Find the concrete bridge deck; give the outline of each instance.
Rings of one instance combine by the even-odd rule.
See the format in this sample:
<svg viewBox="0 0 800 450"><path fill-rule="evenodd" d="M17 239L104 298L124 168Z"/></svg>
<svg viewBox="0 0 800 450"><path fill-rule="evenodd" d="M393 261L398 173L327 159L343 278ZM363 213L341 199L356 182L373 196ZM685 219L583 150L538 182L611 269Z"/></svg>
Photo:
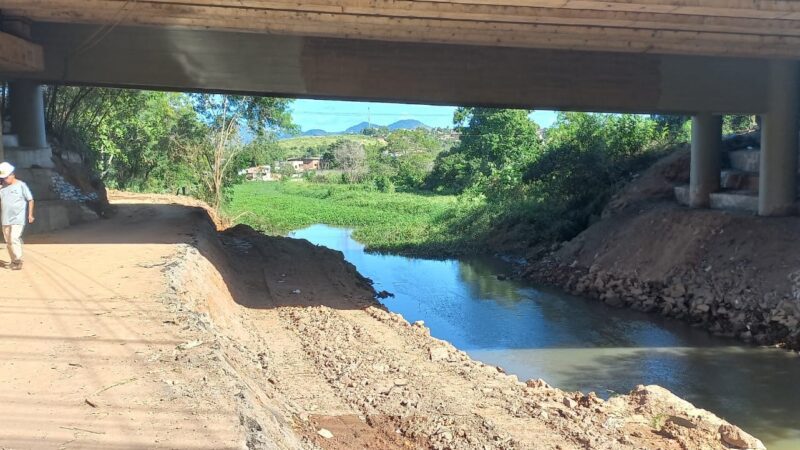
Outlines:
<svg viewBox="0 0 800 450"><path fill-rule="evenodd" d="M141 25L338 38L535 48L754 57L796 57L800 48L800 3L789 0L467 0L444 1L440 0L316 0L299 2L292 0L2 0L0 6L7 14L27 17L37 21L115 25Z"/></svg>
<svg viewBox="0 0 800 450"><path fill-rule="evenodd" d="M719 187L719 114L762 114L764 124L759 213L784 214L793 208L797 174L787 168L796 167L800 45L800 2L789 0L335 0L79 0L0 0L2 16L0 39L0 78L27 82L241 93L267 95L595 111L692 114L695 118L692 205L707 206L709 194ZM38 113L40 97L29 84L17 98L17 127L25 128ZM39 124L19 134L23 141L43 141L31 130L44 130Z"/></svg>

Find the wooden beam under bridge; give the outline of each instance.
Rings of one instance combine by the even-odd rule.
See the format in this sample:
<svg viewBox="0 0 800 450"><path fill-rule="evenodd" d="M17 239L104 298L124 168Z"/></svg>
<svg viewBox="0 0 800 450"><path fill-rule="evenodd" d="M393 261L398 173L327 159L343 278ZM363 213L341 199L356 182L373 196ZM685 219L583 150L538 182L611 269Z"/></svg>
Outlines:
<svg viewBox="0 0 800 450"><path fill-rule="evenodd" d="M43 50L41 46L7 33L0 32L0 72L35 72L44 70L44 61Z"/></svg>

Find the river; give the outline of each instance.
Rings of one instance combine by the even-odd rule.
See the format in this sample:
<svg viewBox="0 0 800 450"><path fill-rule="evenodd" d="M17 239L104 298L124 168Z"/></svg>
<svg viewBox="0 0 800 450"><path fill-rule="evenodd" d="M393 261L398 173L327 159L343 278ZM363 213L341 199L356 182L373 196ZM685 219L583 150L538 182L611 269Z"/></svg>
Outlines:
<svg viewBox="0 0 800 450"><path fill-rule="evenodd" d="M434 260L366 253L363 245L352 239L348 230L319 224L294 232L289 235L340 251L361 273L373 280L375 289L389 291L396 296L381 301L391 310L400 313L410 322L423 320L433 336L448 341L477 360L499 366L522 379L542 378L552 385L567 390L594 391L603 396L629 392L636 384L659 384L687 400L740 426L763 441L769 450L800 450L800 356L786 351L745 345L733 340L713 337L707 332L677 321L628 310L610 308L598 301L581 298L521 281L498 280L497 275L510 273L511 267L499 259L483 258L456 260Z"/></svg>

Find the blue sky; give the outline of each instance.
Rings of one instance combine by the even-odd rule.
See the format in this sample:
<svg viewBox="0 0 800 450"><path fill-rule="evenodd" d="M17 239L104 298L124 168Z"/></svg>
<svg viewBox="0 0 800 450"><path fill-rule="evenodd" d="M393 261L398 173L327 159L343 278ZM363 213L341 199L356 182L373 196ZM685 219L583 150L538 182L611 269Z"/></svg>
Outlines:
<svg viewBox="0 0 800 450"><path fill-rule="evenodd" d="M432 127L451 127L454 107L404 104L339 101L314 100L298 99L292 105L294 122L299 125L303 131L314 129L321 129L332 132L341 131L351 126L368 120L378 125L386 125L402 119L416 119ZM544 127L550 126L556 118L556 113L552 111L535 111L530 117Z"/></svg>

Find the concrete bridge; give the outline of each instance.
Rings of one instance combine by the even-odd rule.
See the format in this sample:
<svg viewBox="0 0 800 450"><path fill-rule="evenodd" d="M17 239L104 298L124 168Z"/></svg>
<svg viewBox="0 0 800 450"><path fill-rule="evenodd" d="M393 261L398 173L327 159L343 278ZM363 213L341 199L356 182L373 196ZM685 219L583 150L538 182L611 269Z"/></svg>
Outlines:
<svg viewBox="0 0 800 450"><path fill-rule="evenodd" d="M8 156L25 165L44 164L47 154L40 83L51 83L175 90L195 90L266 95L594 111L692 114L693 118L692 163L688 202L695 207L709 207L711 194L720 189L721 114L761 114L763 131L759 165L757 210L760 215L784 215L794 212L797 194L800 33L800 1L781 0L309 0L1 0L0 78L11 81L11 131L18 139Z"/></svg>

